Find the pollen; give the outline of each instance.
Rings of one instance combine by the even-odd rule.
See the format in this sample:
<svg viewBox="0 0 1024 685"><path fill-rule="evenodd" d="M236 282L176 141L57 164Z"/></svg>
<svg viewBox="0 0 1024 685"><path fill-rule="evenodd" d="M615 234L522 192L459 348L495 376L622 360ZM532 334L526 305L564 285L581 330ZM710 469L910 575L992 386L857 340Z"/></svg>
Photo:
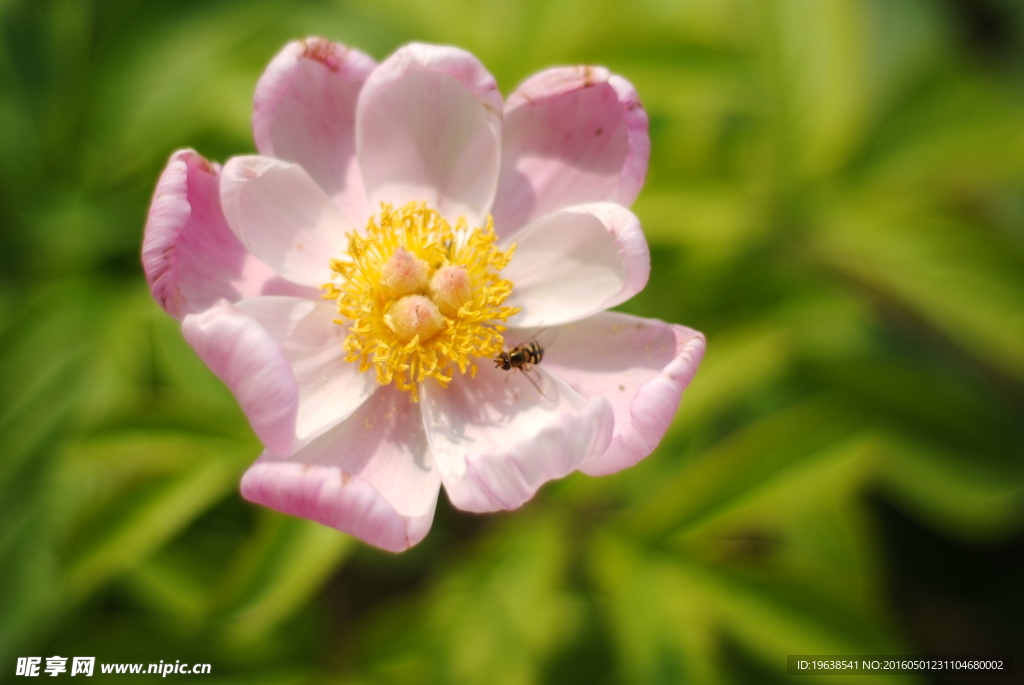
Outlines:
<svg viewBox="0 0 1024 685"><path fill-rule="evenodd" d="M349 233L346 253L331 262L333 281L323 286L325 298L335 301L340 317L334 321L350 328L344 343L348 362L359 362L361 372L374 368L381 385L394 384L418 400L418 384L431 377L445 388L456 373L476 375L475 358L494 358L503 348L504 322L519 309L502 305L512 292L513 284L498 274L510 261L515 245L504 251L498 250L491 216L483 227L471 228L463 217L453 225L424 203L411 203L398 209L383 203L379 215L370 218L364 233Z"/></svg>

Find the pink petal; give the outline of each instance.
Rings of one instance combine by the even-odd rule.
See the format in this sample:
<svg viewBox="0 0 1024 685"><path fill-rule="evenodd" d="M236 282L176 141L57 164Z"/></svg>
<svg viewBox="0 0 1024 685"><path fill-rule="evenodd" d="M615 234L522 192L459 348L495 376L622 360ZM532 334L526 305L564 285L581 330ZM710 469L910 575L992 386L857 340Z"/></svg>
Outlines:
<svg viewBox="0 0 1024 685"><path fill-rule="evenodd" d="M263 293L297 293L302 290L278 277L272 270L249 253L230 230L222 213L218 189L220 169L192 150L181 150L172 155L157 184L145 229L142 254L142 263L154 298L169 314L180 320L188 314L204 310L222 298L233 301Z"/></svg>
<svg viewBox="0 0 1024 685"><path fill-rule="evenodd" d="M309 38L290 43L272 60L258 82L254 98L253 129L257 148L260 154L300 164L354 223L361 225L370 214L355 153L355 107L363 83L376 65L373 59L359 51L321 38Z"/></svg>
<svg viewBox="0 0 1024 685"><path fill-rule="evenodd" d="M505 112L501 174L493 211L496 229L501 236L506 236L535 219L571 205L603 201L629 206L637 196L645 179L649 154L648 119L631 84L601 67L561 67L547 70L529 78L509 97Z"/></svg>
<svg viewBox="0 0 1024 685"><path fill-rule="evenodd" d="M497 182L500 156L502 99L493 78L476 58L458 48L411 44L399 49L369 76L358 101L356 123L358 154L368 196L375 211L381 201L398 206L410 201L425 201L451 220L465 215L472 225L481 225L492 202Z"/></svg>
<svg viewBox="0 0 1024 685"><path fill-rule="evenodd" d="M363 404L379 386L374 372L360 373L357 364L345 361L344 340L348 333L348 326L334 323L338 315L335 306L325 301L283 297L260 297L237 302L237 308L257 320L280 347L289 361L298 386L299 402L296 424L296 437L301 441L307 441L318 436L349 416Z"/></svg>
<svg viewBox="0 0 1024 685"><path fill-rule="evenodd" d="M702 334L689 328L612 312L608 312L558 328L557 339L547 348L543 365L585 398L605 397L610 401L615 415L615 434L606 452L580 466L580 470L591 475L605 475L633 465L651 453L663 437L679 406L682 392L692 379L704 354L705 340Z"/></svg>
<svg viewBox="0 0 1024 685"><path fill-rule="evenodd" d="M285 462L265 453L243 476L241 490L244 498L289 514L311 519L358 537L375 546L395 552L404 550L420 541L428 531L433 518L440 482L438 472L431 459L419 414L419 408L405 392L387 386L381 388L351 417L301 450Z"/></svg>
<svg viewBox="0 0 1024 685"><path fill-rule="evenodd" d="M317 288L331 280L330 260L340 257L347 244L345 236L352 226L323 191L301 166L265 157L245 156L232 158L225 166L222 177L220 191L224 213L228 224L249 250L283 277L294 283Z"/></svg>
<svg viewBox="0 0 1024 685"><path fill-rule="evenodd" d="M299 389L287 357L272 336L254 319L226 300L222 300L205 311L185 317L182 326L184 336L207 366L225 383L235 396L258 438L273 453L286 456L294 449L295 429L299 400Z"/></svg>
<svg viewBox="0 0 1024 685"><path fill-rule="evenodd" d="M569 474L582 463L602 453L611 439L614 417L606 399L585 400L560 381L539 369L540 377L539 390L522 373L501 371L484 362L475 377L456 375L446 390L431 380L421 385L424 423L433 453L449 498L460 509L478 512L517 508L530 499L544 482Z"/></svg>
<svg viewBox="0 0 1024 685"><path fill-rule="evenodd" d="M630 211L618 205L607 203L597 203L564 209L542 218L502 242L505 247L516 243L514 257L501 274L514 284L512 294L505 304L521 308L520 312L509 320L510 325L525 328L551 326L585 318L623 302L642 290L647 281L650 267L649 251L638 220Z"/></svg>

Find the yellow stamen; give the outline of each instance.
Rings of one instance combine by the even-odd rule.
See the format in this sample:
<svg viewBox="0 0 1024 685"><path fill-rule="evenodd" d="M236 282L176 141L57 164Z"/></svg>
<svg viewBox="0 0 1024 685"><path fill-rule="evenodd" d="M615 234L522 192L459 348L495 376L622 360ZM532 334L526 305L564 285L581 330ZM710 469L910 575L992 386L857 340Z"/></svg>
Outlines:
<svg viewBox="0 0 1024 685"><path fill-rule="evenodd" d="M337 324L352 323L344 344L349 362L359 362L361 372L375 367L379 383L386 385L392 382L418 399L417 384L430 376L446 387L455 372L476 374L475 357L494 358L503 348L503 323L519 309L501 306L511 293L513 284L497 275L510 261L515 245L504 252L498 250L491 216L484 227L471 229L463 217L453 226L424 203L410 203L398 209L383 203L379 217L370 218L364 236L351 233L345 257L330 262L336 279L324 286L325 298L335 301L340 315Z"/></svg>

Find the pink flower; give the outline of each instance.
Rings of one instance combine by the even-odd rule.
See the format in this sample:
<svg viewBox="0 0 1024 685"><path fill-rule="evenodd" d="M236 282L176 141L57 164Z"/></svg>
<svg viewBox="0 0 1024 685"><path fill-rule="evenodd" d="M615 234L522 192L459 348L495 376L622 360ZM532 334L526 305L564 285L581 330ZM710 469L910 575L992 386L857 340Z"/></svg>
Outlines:
<svg viewBox="0 0 1024 685"><path fill-rule="evenodd" d="M627 209L643 186L649 151L646 115L631 84L599 67L554 68L529 78L504 103L493 78L473 56L457 48L410 44L379 64L355 50L319 38L291 43L271 62L256 88L253 127L259 156L234 157L221 168L188 149L174 154L159 180L146 227L142 260L154 296L163 308L182 322L184 335L202 359L230 387L267 450L242 478L241 493L251 501L334 527L387 550L401 551L421 540L429 529L442 483L455 507L477 512L516 508L529 500L543 483L579 470L592 475L609 474L636 463L653 451L669 425L704 352L704 337L690 328L605 311L641 291L649 275L649 253L637 218ZM492 359L541 328L555 338L530 373L500 368Z"/></svg>

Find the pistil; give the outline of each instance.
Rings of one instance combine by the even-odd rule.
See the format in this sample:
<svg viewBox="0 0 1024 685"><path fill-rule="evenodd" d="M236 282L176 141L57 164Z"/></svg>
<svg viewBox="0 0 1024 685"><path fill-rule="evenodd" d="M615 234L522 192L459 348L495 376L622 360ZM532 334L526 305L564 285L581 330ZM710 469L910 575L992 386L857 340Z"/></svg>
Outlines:
<svg viewBox="0 0 1024 685"><path fill-rule="evenodd" d="M417 384L431 377L445 387L456 371L475 374L477 357L491 358L503 348L504 322L519 309L503 306L514 285L498 275L510 260L515 247L499 251L490 217L484 227L472 228L461 218L453 228L438 212L421 203L410 203L396 210L384 203L378 216L371 218L363 235L350 234L345 258L331 261L336 278L324 286L325 298L335 300L340 316L336 323L351 326L344 343L348 362L359 362L362 372L374 367L380 384L395 382L400 389L409 391L414 400L418 399Z"/></svg>

